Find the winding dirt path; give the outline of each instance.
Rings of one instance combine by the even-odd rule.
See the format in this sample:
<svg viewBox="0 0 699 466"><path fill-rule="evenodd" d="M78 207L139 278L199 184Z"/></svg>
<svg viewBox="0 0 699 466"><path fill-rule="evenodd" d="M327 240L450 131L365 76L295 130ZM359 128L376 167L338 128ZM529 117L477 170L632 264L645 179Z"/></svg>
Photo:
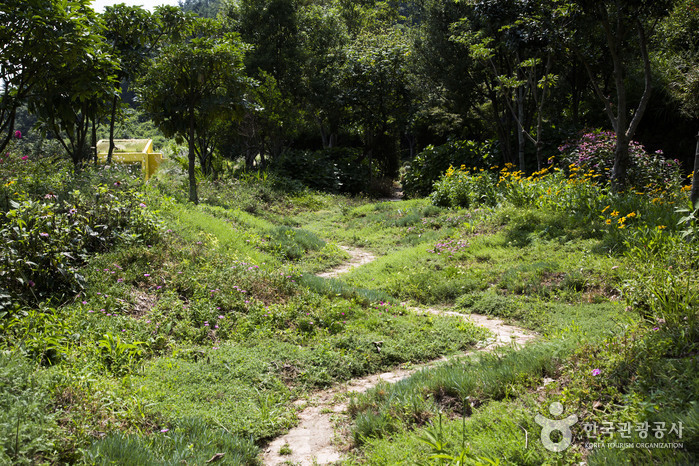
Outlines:
<svg viewBox="0 0 699 466"><path fill-rule="evenodd" d="M310 395L308 401L300 399L297 403L302 411L298 414L299 424L288 432L272 441L264 451L262 459L264 465L275 465L288 464L305 466L330 464L340 461L349 447L347 440L335 431L334 425L347 409L347 393L362 393L377 385L381 381L395 383L422 369L455 357L460 357L482 351L491 351L500 346L513 345L522 345L533 339L535 335L515 326L504 324L502 320L474 314L467 314L430 308L426 309L408 308L415 312L462 317L491 331L493 336L477 349L407 369L401 369L352 380ZM375 259L375 255L359 249L343 247L352 257L351 261L317 276L333 278L347 272L354 267L368 263Z"/></svg>
<svg viewBox="0 0 699 466"><path fill-rule="evenodd" d="M376 259L376 256L365 250L343 246L339 247L350 254L350 260L328 271L317 274L317 276L324 278L335 278L350 271L354 268L369 263Z"/></svg>

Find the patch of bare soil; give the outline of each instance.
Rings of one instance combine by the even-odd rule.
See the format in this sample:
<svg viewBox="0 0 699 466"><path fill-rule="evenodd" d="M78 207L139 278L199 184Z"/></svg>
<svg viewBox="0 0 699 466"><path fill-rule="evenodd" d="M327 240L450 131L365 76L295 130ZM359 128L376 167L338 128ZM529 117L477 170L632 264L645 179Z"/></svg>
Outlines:
<svg viewBox="0 0 699 466"><path fill-rule="evenodd" d="M338 420L346 416L346 395L350 393L362 393L374 387L381 381L394 383L408 377L419 370L444 361L449 358L442 359L408 369L401 369L352 380L323 391L312 394L307 402L302 400L298 402L300 410L298 426L272 441L265 449L262 458L263 465L327 465L340 461L349 447L348 439L336 433L335 426ZM536 337L523 329L486 316L434 309L411 309L415 312L462 317L490 330L493 335L483 346L473 351L459 354L451 357L460 357L480 351L491 351L499 346L514 345L522 345ZM336 277L348 271L352 268L372 261L375 257L370 253L357 249L343 247L353 257L348 263L318 276Z"/></svg>

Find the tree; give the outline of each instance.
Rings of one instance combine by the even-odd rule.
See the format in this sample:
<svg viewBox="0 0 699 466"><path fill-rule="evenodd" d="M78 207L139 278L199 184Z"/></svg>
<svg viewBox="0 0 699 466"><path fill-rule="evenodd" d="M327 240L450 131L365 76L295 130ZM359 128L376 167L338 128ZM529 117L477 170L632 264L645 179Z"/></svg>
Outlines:
<svg viewBox="0 0 699 466"><path fill-rule="evenodd" d="M250 80L244 75L243 61L246 48L237 35L224 32L220 23L214 20L201 19L196 21L182 40L165 45L151 63L147 73L138 81L137 92L144 109L166 136L183 138L188 144L189 200L198 203L195 166L198 157L203 171L211 168L210 133L217 123L227 120L241 118L246 105L245 94L250 85Z"/></svg>
<svg viewBox="0 0 699 466"><path fill-rule="evenodd" d="M106 104L113 94L115 88L116 64L106 51L107 47L101 34L103 26L94 12L88 5L87 0L68 3L66 13L70 19L61 23L60 35L65 38L60 51L60 62L48 62L41 82L33 85L31 94L28 98L30 111L38 116L41 121L45 124L70 156L74 164L78 166L88 160L90 156L88 140L90 129L93 128L93 147L95 142L94 129L96 120L105 113Z"/></svg>
<svg viewBox="0 0 699 466"><path fill-rule="evenodd" d="M114 133L121 92L127 90L130 83L141 69L146 60L150 46L151 16L149 12L140 7L119 4L111 6L107 6L102 16L105 26L105 36L107 41L111 46L111 54L120 62L116 82L117 87L112 98L109 122L109 147L107 159L107 163L111 163L114 147Z"/></svg>
<svg viewBox="0 0 699 466"><path fill-rule="evenodd" d="M603 104L606 113L616 134L615 158L612 173L612 181L615 189L621 189L626 185L628 167L630 163L629 144L644 114L651 95L652 76L651 63L648 49L650 37L659 18L667 14L668 1L648 0L576 0L575 5L579 8L569 10L569 14L576 15L575 28L569 36L569 44L584 65L595 93ZM627 90L627 78L640 58L643 80L643 93L632 111ZM615 93L612 97L606 93L599 77L601 67L607 66L611 61L613 84ZM602 41L606 56L599 57L596 37L603 37Z"/></svg>
<svg viewBox="0 0 699 466"><path fill-rule="evenodd" d="M399 162L397 147L400 128L408 118L409 104L406 59L409 49L408 45L399 31L390 31L385 34L377 36L367 34L356 39L345 51L345 60L339 76L343 102L351 109L352 118L361 130L365 148L365 155L370 161L375 160L382 175L393 176L397 173Z"/></svg>
<svg viewBox="0 0 699 466"><path fill-rule="evenodd" d="M88 13L89 5L88 0L4 0L0 6L0 153L4 150L14 134L14 122L17 108L43 83L50 81L54 72L80 55L80 51L74 40L84 43L83 37L73 37L73 33L89 30L92 19ZM92 32L88 32L88 39L93 40Z"/></svg>
<svg viewBox="0 0 699 466"><path fill-rule="evenodd" d="M672 97L678 104L679 111L685 116L696 121L699 117L699 38L695 32L699 29L699 7L695 0L683 0L676 3L673 9L666 19L659 26L659 34L662 38L656 45L659 53L655 57L660 63L659 69ZM696 139L692 184L690 192L690 200L694 209L699 209L699 132Z"/></svg>

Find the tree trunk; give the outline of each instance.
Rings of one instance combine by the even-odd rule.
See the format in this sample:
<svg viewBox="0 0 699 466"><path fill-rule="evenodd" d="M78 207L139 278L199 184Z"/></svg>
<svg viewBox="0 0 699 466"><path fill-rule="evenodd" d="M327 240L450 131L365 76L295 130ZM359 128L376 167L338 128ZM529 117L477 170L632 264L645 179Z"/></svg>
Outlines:
<svg viewBox="0 0 699 466"><path fill-rule="evenodd" d="M188 158L189 195L189 200L195 204L198 204L198 200L196 180L195 163L196 165L195 140L195 118L194 111L190 110L190 122L188 144L189 151Z"/></svg>
<svg viewBox="0 0 699 466"><path fill-rule="evenodd" d="M109 141L109 146L107 158L107 165L111 164L113 152L115 147L114 140L114 133L116 114L117 105L119 96L115 94L113 98L112 105L110 120Z"/></svg>
<svg viewBox="0 0 699 466"><path fill-rule="evenodd" d="M517 117L519 122L517 134L518 136L518 153L519 167L520 171L525 172L525 131L523 126L524 122L524 90L522 86L519 86L516 91Z"/></svg>
<svg viewBox="0 0 699 466"><path fill-rule="evenodd" d="M695 155L693 176L692 185L690 193L690 199L694 208L695 209L699 209L699 132L696 137L697 141L695 149Z"/></svg>
<svg viewBox="0 0 699 466"><path fill-rule="evenodd" d="M96 117L92 117L92 122L91 146L92 152L93 150L94 163L97 164L98 159L97 152L97 148L96 146L97 142L96 121Z"/></svg>
<svg viewBox="0 0 699 466"><path fill-rule="evenodd" d="M623 134L616 134L615 158L612 170L612 176L611 180L613 189L618 192L624 189L627 183L627 178L629 162L629 139Z"/></svg>

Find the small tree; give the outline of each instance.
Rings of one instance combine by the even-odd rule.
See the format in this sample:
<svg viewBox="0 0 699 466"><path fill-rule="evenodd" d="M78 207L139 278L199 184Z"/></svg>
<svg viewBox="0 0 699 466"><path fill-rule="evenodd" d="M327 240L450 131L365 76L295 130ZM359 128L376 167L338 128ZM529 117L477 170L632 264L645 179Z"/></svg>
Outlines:
<svg viewBox="0 0 699 466"><path fill-rule="evenodd" d="M4 151L14 132L14 122L17 109L32 95L39 93L38 88L54 79L55 73L73 64L78 59L92 52L85 48L87 42L94 42L95 36L90 30L94 17L88 0L3 0L0 5L0 152Z"/></svg>
<svg viewBox="0 0 699 466"><path fill-rule="evenodd" d="M617 136L614 165L612 172L612 182L615 189L623 188L627 181L627 173L630 161L629 145L639 125L651 96L651 63L648 50L650 38L657 22L667 12L668 0L575 0L581 14L575 23L576 29L569 37L571 46L579 57L588 73L594 91L603 104L607 115ZM629 100L627 85L628 75L640 58L644 86L642 95L632 111ZM615 96L610 96L605 93L594 63L602 63L603 67L611 64ZM604 37L603 44L607 54L602 57L596 56L598 48L595 37Z"/></svg>
<svg viewBox="0 0 699 466"><path fill-rule="evenodd" d="M88 5L86 0L68 2L67 13L70 19L61 23L61 37L66 37L57 56L45 65L46 69L42 73L43 79L34 85L29 99L29 110L37 115L68 153L77 167L89 159L90 155L88 140L91 128L99 117L105 114L107 103L113 94L115 87L117 65L105 51L107 47L101 34L103 26L92 9Z"/></svg>
<svg viewBox="0 0 699 466"><path fill-rule="evenodd" d="M166 136L183 138L188 144L188 152L189 200L198 204L195 165L198 156L204 171L209 165L206 158L210 156L208 149L211 145L209 134L217 122L241 118L246 104L245 95L251 81L243 74L243 59L246 48L236 35L224 33L216 20L200 19L193 23L188 33L179 41L167 44L152 61L148 70L139 82L137 89L143 108Z"/></svg>

